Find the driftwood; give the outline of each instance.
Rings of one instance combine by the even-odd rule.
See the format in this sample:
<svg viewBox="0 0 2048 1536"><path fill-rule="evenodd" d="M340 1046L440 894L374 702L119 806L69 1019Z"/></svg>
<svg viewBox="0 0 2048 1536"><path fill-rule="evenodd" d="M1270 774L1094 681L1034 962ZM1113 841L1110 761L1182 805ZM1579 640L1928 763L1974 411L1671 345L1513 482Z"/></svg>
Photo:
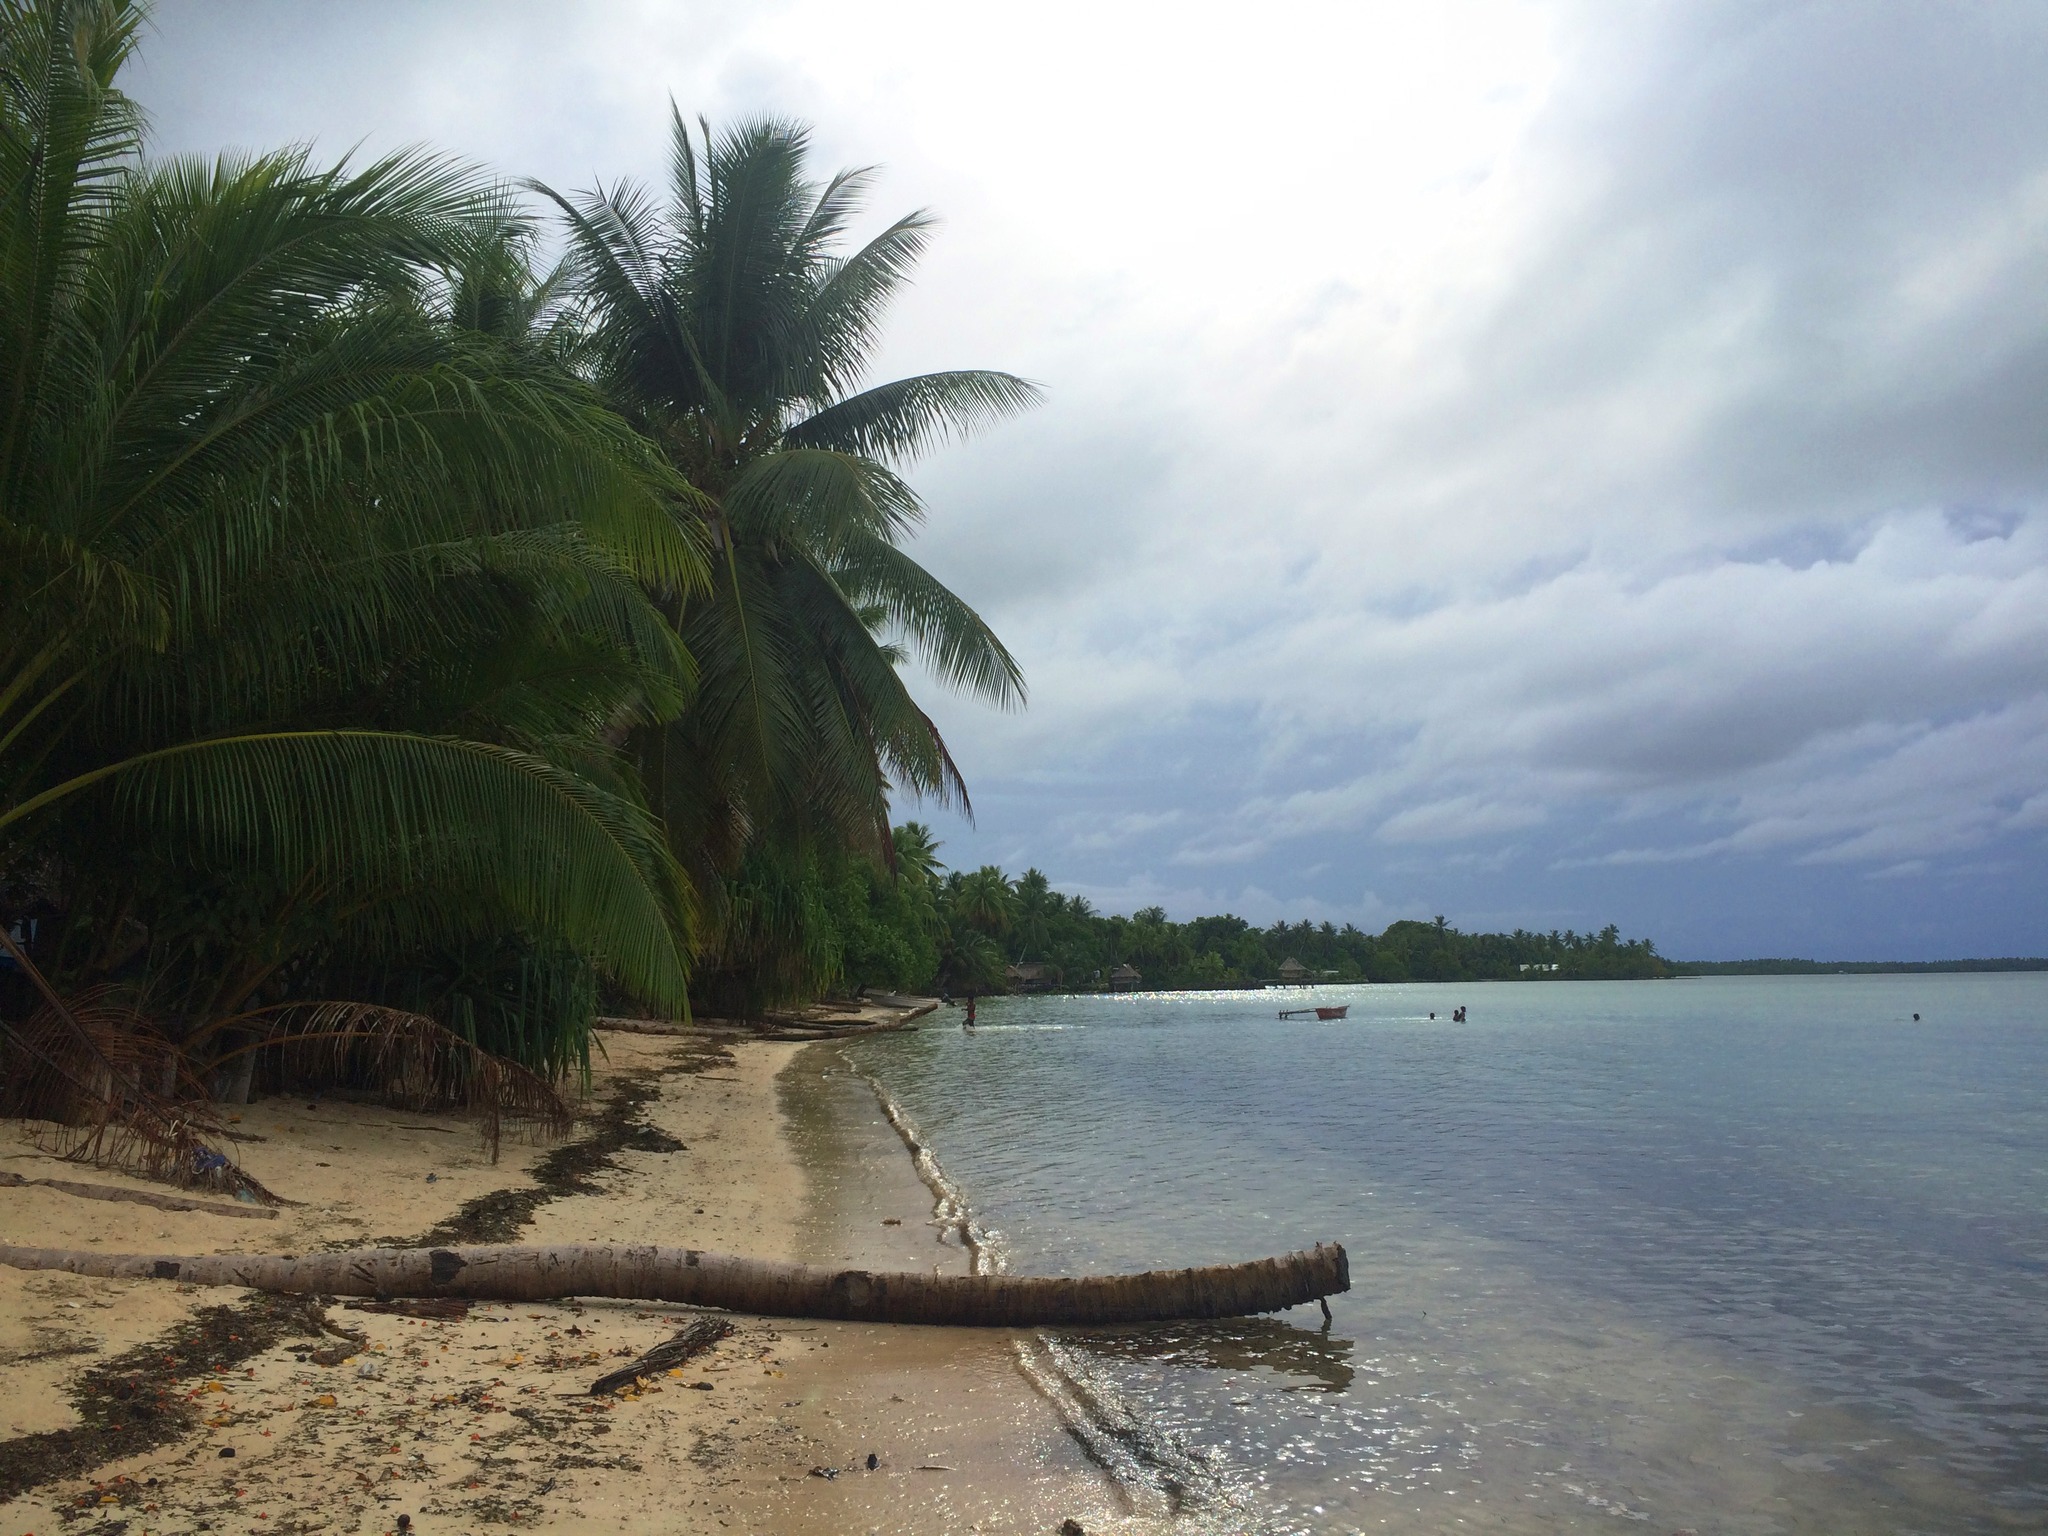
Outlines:
<svg viewBox="0 0 2048 1536"><path fill-rule="evenodd" d="M937 1010L941 1003L935 998L889 993L867 994L865 1001L874 1005L907 1010L916 1018Z"/></svg>
<svg viewBox="0 0 2048 1536"><path fill-rule="evenodd" d="M903 1031L940 1006L936 1000L888 994L844 1004L820 1004L789 1012L770 1012L754 1017L700 1016L688 1024L607 1016L594 1020L596 1028L633 1033L714 1038L747 1038L799 1042L839 1039L858 1035ZM890 1010L890 1017L874 1017L876 1008Z"/></svg>
<svg viewBox="0 0 2048 1536"><path fill-rule="evenodd" d="M593 1019L593 1028L604 1031L676 1037L702 1036L713 1032L693 1023L641 1019L626 1017L600 1016Z"/></svg>
<svg viewBox="0 0 2048 1536"><path fill-rule="evenodd" d="M396 1315L419 1319L450 1321L466 1321L471 1303L462 1298L424 1298L414 1299L353 1301L346 1304L345 1310L377 1314Z"/></svg>
<svg viewBox="0 0 2048 1536"><path fill-rule="evenodd" d="M770 1014L756 1032L756 1038L775 1041L809 1042L840 1039L867 1034L910 1031L912 1026L908 1018L867 1022L856 1020L840 1023L825 1021L792 1019Z"/></svg>
<svg viewBox="0 0 2048 1536"><path fill-rule="evenodd" d="M702 1318L694 1321L670 1339L650 1349L629 1366L602 1376L589 1387L589 1394L595 1396L615 1392L645 1377L657 1375L682 1365L695 1356L708 1350L734 1330L732 1324L721 1319Z"/></svg>
<svg viewBox="0 0 2048 1536"><path fill-rule="evenodd" d="M616 1244L570 1244L541 1247L502 1246L425 1249L370 1249L307 1255L131 1255L0 1245L0 1265L113 1278L149 1278L288 1293L378 1297L460 1297L478 1300L529 1302L573 1296L652 1300L763 1315L920 1324L1023 1327L1127 1323L1236 1316L1281 1310L1349 1290L1348 1258L1339 1244L1244 1263L1111 1276L1068 1278L868 1272L757 1260L689 1249Z"/></svg>
<svg viewBox="0 0 2048 1536"><path fill-rule="evenodd" d="M203 1213L243 1219L275 1219L279 1212L262 1206L203 1201L180 1196L133 1190L120 1187L45 1178L28 1178L6 1171L0 1171L0 1187L46 1187L72 1196L107 1201L138 1203L169 1211Z"/></svg>

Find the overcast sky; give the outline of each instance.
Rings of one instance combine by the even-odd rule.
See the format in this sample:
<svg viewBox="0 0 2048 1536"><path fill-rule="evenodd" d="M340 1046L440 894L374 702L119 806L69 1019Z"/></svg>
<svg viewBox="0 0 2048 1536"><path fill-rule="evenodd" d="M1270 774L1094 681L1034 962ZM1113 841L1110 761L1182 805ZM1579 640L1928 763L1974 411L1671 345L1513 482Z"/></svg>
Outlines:
<svg viewBox="0 0 2048 1536"><path fill-rule="evenodd" d="M1010 717L942 698L935 707L975 792L976 825L936 815L949 863L1035 866L1106 908L1385 922L1442 913L1462 928L1620 926L1684 957L2048 954L2048 6L2022 3L1433 4L793 3L166 0L134 77L162 152L313 142L323 155L422 141L566 188L661 175L670 97L690 116L793 115L814 124L820 165L881 164L876 217L928 206L945 223L879 363L884 374L992 365L1042 382L1042 410L916 467L933 514L918 555L983 611L1027 667L1031 707Z"/></svg>

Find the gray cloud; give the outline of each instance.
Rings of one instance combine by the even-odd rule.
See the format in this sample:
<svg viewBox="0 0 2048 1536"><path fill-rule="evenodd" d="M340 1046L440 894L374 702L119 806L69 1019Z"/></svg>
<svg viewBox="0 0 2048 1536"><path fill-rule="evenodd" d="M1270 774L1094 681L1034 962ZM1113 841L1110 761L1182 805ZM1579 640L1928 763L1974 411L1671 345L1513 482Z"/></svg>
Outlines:
<svg viewBox="0 0 2048 1536"><path fill-rule="evenodd" d="M953 858L1037 864L1101 902L1360 919L1451 909L1510 921L1662 923L1694 945L2048 946L2048 432L2048 12L1996 4L1695 4L1297 8L1268 28L1227 28L1192 12L1160 60L1143 9L1091 8L1088 56L1054 46L1064 11L1008 28L914 4L853 20L808 0L768 8L344 4L288 11L240 0L170 0L140 90L170 146L425 139L563 184L658 171L667 95L717 115L772 109L814 118L828 161L887 161L883 207L936 203L950 221L892 336L890 369L994 363L1043 380L1049 408L919 468L935 516L919 553L994 618L1031 673L1033 708L1005 718L948 700L937 708L975 785L979 826L947 831Z"/></svg>

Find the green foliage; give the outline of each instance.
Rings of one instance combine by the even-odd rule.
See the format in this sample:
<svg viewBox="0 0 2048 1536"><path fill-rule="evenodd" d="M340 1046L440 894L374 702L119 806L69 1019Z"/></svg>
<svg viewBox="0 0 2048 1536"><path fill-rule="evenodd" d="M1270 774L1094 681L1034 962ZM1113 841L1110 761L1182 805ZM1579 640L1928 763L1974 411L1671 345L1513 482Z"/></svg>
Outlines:
<svg viewBox="0 0 2048 1536"><path fill-rule="evenodd" d="M1004 873L996 866L984 866L972 872L951 876L945 883L946 910L971 929L993 939L1011 933L1018 908L1017 897Z"/></svg>
<svg viewBox="0 0 2048 1536"><path fill-rule="evenodd" d="M900 992L915 991L930 984L938 969L941 957L930 894L904 873L893 876L866 859L850 859L832 890L832 913L841 938L841 982L847 988Z"/></svg>
<svg viewBox="0 0 2048 1536"><path fill-rule="evenodd" d="M355 166L317 167L305 152L152 162L143 157L139 114L114 83L133 48L142 12L123 0L15 0L0 6L0 828L0 876L36 869L30 900L57 911L40 951L70 986L123 970L177 1035L197 1042L258 999L310 998L346 977L358 996L393 996L394 977L471 976L436 992L449 1025L553 1071L580 1060L594 971L661 1005L682 1005L693 907L687 887L616 743L628 728L673 716L693 683L689 654L646 591L705 591L709 545L689 487L572 366L526 264L532 238L498 186L469 167L416 150ZM496 954L494 981L449 958Z"/></svg>
<svg viewBox="0 0 2048 1536"><path fill-rule="evenodd" d="M357 999L442 1020L458 1036L488 1053L518 1062L550 1077L587 1074L590 1066L590 1021L598 1009L599 977L588 961L572 949L510 932L407 954L402 965L365 963L361 958L339 960L302 978L301 991Z"/></svg>
<svg viewBox="0 0 2048 1536"><path fill-rule="evenodd" d="M953 914L928 828L887 826L892 795L968 808L962 775L901 674L913 659L946 685L1007 708L1025 697L1017 664L976 613L904 552L924 513L904 474L917 455L1030 404L1034 388L1008 374L966 370L869 383L883 316L930 236L918 212L851 246L869 172L808 180L805 130L771 121L695 136L678 118L666 205L624 185L565 200L567 258L540 269L541 229L504 185L425 150L323 167L306 151L153 161L119 79L144 22L139 0L0 0L0 911L37 917L38 966L185 1056L195 1080L305 1019L339 1020L335 1061L384 1062L417 1048L508 1056L551 1076L583 1069L599 993L679 1011L693 995L717 1011L751 1013L841 985L998 984L1010 938L1038 941L1059 898L982 870ZM0 978L0 1016L22 1017L21 977Z"/></svg>
<svg viewBox="0 0 2048 1536"><path fill-rule="evenodd" d="M1230 988L1279 978L1284 962L1296 959L1314 979L1335 981L1619 979L1660 977L1676 973L1647 940L1624 941L1612 925L1598 934L1465 934L1438 917L1434 922L1398 921L1376 936L1346 924L1280 923L1261 929L1229 914L1175 923L1156 905L1127 917L1098 915L1084 897L1062 895L1035 869L1012 882L996 867L941 873L929 831L914 823L898 830L898 846L916 846L921 856L919 880L934 900L916 919L938 935L938 966L922 975L921 984L960 992L1002 990L1008 965L1030 961L1055 967L1066 990L1101 988L1112 969L1125 963L1139 970L1148 989ZM865 921L888 921L875 905Z"/></svg>
<svg viewBox="0 0 2048 1536"><path fill-rule="evenodd" d="M1297 960L1314 980L1376 982L1657 978L1678 973L1647 940L1624 941L1612 925L1596 934L1466 934L1439 917L1432 922L1398 921L1376 936L1348 924L1278 923L1261 929L1229 914L1175 923L1156 905L1127 917L1099 915L1083 897L1062 895L1034 868L1013 881L997 866L946 872L929 828L913 821L894 829L895 872L860 856L849 861L827 908L831 931L822 941L837 955L834 984L962 993L1005 991L1010 966L1035 961L1055 968L1065 990L1101 989L1112 969L1129 963L1151 989L1221 989L1280 979L1285 961Z"/></svg>
<svg viewBox="0 0 2048 1536"><path fill-rule="evenodd" d="M810 999L834 985L840 976L842 939L830 906L830 874L822 867L818 849L761 837L747 845L739 865L724 881L715 959L697 977L696 996L701 1010L721 1016L751 1017L769 1008Z"/></svg>
<svg viewBox="0 0 2048 1536"><path fill-rule="evenodd" d="M924 513L901 468L938 442L1025 407L1034 390L1007 373L948 371L861 388L887 303L908 278L930 232L925 214L903 216L855 250L843 248L871 174L845 170L820 183L807 179L808 134L795 124L758 120L698 136L676 115L666 203L629 184L553 199L565 217L571 253L566 282L593 323L586 350L602 388L692 486L718 559L709 590L673 601L669 611L699 670L696 691L677 717L635 732L639 766L672 850L711 897L698 995L705 1007L757 1006L814 990L839 965L811 892L834 887L836 863L852 852L886 864L891 790L967 809L966 786L935 726L909 693L898 667L913 657L944 683L1005 707L1024 700L1016 662L975 612L902 551Z"/></svg>

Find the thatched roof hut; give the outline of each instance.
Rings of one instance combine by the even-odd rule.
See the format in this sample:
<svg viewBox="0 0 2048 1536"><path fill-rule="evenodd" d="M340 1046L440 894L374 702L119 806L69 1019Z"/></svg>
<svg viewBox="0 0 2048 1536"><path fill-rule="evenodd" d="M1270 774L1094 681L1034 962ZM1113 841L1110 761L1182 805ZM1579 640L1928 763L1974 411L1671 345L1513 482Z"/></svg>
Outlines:
<svg viewBox="0 0 2048 1536"><path fill-rule="evenodd" d="M1129 964L1120 964L1110 971L1108 978L1109 989L1113 992L1138 990L1141 986L1143 978L1140 972Z"/></svg>
<svg viewBox="0 0 2048 1536"><path fill-rule="evenodd" d="M1005 967L1005 981L1007 989L1012 992L1022 993L1047 991L1060 985L1063 979L1061 970L1047 962L1037 961L1021 961Z"/></svg>
<svg viewBox="0 0 2048 1536"><path fill-rule="evenodd" d="M1289 956L1281 964L1278 969L1279 978L1285 983L1302 983L1308 980L1311 972L1295 957Z"/></svg>

